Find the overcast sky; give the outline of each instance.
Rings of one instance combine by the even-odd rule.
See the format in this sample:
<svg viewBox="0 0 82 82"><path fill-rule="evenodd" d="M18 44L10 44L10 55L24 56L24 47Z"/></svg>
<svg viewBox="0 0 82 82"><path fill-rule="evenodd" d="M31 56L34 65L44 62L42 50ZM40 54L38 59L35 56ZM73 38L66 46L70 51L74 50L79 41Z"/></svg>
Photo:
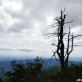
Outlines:
<svg viewBox="0 0 82 82"><path fill-rule="evenodd" d="M53 47L51 45L52 39L45 39L45 36L42 35L51 32L53 29L48 25L51 25L54 21L53 19L58 16L59 16L60 12L60 10L65 8L66 10L67 17L68 21L73 20L75 20L70 24L68 24L66 28L70 26L71 28L72 26L72 33L73 31L75 35L82 34L81 31L82 33L82 0L0 0L0 55L2 58L7 57L25 58L30 57L42 56L43 57L51 57L53 53L52 52ZM80 36L80 42L79 39L74 40L75 42L80 44L80 46L74 48L74 50L72 54L71 52L71 56L79 57L80 55L82 58L82 39ZM55 48L54 49L55 51Z"/></svg>

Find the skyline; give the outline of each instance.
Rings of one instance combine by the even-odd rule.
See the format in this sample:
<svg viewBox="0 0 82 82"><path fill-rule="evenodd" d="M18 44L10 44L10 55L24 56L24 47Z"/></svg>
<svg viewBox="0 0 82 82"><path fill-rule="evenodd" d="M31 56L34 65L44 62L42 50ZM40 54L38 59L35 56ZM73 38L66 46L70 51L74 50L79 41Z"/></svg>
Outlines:
<svg viewBox="0 0 82 82"><path fill-rule="evenodd" d="M69 21L74 20L74 21L66 26L66 32L69 25L71 28L71 32L75 33L73 34L75 35L82 34L82 9L81 11L82 4L82 0L70 0L72 1L64 0L51 0L53 1L47 0L34 0L36 1L28 0L12 0L14 1L8 0L1 0L0 3L0 56L3 57L11 57L21 58L41 56L44 57L51 57L53 55L52 50L55 49L51 44L52 43L52 39L48 39L43 35L53 31L53 29L49 26L55 22L54 19L56 17L60 15L60 10L65 8L66 10L67 16L67 20L65 21ZM82 37L75 40L75 44L78 44L78 42L80 46L77 47L77 46L74 47L74 51L72 52L70 56L77 57L82 57Z"/></svg>

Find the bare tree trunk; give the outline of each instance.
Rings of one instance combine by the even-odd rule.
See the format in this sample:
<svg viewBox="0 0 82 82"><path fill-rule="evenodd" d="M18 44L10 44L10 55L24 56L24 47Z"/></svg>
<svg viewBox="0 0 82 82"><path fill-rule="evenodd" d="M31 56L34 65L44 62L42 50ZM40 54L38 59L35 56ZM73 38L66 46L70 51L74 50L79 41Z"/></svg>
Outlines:
<svg viewBox="0 0 82 82"><path fill-rule="evenodd" d="M64 25L68 23L71 23L73 21L67 22L65 21L66 17L66 14L64 14L65 10L63 12L61 9L61 15L60 16L55 18L55 20L58 22L54 24L53 23L52 27L57 27L57 33L49 33L45 35L52 35L49 37L54 36L56 35L57 39L57 45L54 43L51 44L57 47L57 50L52 52L54 53L53 54L52 59L54 55L55 57L55 59L58 61L60 61L61 67L61 71L62 71L67 68L68 68L68 62L70 53L73 51L73 47L74 47L73 43L74 43L73 39L79 36L82 36L82 35L80 35L74 36L74 35L70 33L70 28L70 26L68 30L69 32L65 33L64 30ZM65 44L64 40L64 36L68 37L66 38L67 40L67 47ZM58 57L57 59L56 55L58 55Z"/></svg>

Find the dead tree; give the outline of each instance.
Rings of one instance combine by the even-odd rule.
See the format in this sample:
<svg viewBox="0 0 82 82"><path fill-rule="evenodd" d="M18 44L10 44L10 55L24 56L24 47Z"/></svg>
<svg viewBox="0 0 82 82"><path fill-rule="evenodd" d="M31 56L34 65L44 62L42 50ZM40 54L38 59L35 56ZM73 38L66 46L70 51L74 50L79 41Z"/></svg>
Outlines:
<svg viewBox="0 0 82 82"><path fill-rule="evenodd" d="M58 61L60 61L61 67L61 71L62 71L67 68L68 68L68 64L69 56L73 50L74 44L74 38L79 37L77 36L82 36L80 35L74 36L74 34L70 32L71 30L70 26L68 30L69 30L69 31L65 33L64 30L65 30L65 26L64 25L68 23L71 23L73 21L67 22L66 21L66 17L67 15L65 13L65 9L63 12L61 9L61 15L60 16L55 18L56 22L57 23L52 24L51 26L55 28L56 27L57 28L57 32L56 32L45 34L49 37L54 36L54 38L57 37L57 43L52 43L53 46L57 46L55 47L57 48L55 52L54 50L53 53L52 59L55 55L55 59ZM66 40L66 45L65 43ZM59 57L56 57L57 56Z"/></svg>

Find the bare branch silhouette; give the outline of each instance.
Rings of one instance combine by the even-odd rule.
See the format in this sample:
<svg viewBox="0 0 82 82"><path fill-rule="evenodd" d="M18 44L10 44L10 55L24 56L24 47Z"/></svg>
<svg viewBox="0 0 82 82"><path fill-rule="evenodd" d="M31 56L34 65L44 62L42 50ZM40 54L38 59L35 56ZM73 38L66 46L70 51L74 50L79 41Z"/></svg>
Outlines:
<svg viewBox="0 0 82 82"><path fill-rule="evenodd" d="M54 20L56 20L56 23L55 23L50 26L55 27L56 25L57 31L58 32L53 33L49 33L44 36L46 36L50 37L55 36L53 38L57 37L55 38L57 38L57 43L55 44L56 43L52 43L53 46L56 46L57 50L56 48L56 51L53 51L53 55L51 59L52 59L54 56L56 60L59 61L60 61L61 67L61 71L62 71L67 68L68 68L68 65L69 55L72 53L74 46L78 46L76 45L74 45L74 38L81 37L82 35L76 35L75 37L73 33L71 33L71 27L69 27L68 32L64 33L64 29L65 29L64 25L68 23L72 23L73 21L73 20L69 22L65 22L66 18L65 9L63 10L61 10L61 15L60 16L55 18ZM64 42L65 38L67 42L67 45L65 45L65 40ZM56 57L57 54L58 57Z"/></svg>

